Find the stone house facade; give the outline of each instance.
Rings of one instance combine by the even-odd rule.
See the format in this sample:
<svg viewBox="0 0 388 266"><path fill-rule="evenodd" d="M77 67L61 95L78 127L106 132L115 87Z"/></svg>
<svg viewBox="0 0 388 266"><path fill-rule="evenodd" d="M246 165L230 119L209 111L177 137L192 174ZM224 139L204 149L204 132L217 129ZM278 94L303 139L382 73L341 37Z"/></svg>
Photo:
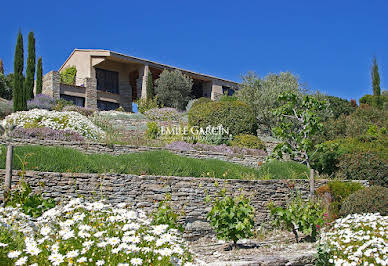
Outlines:
<svg viewBox="0 0 388 266"><path fill-rule="evenodd" d="M219 96L226 93L231 95L239 88L239 84L235 82L178 68L147 60L125 55L107 50L83 49L75 49L58 71L52 71L46 74L43 78L43 93L51 96L55 98L61 98L72 101L77 105L95 109L106 110L117 109L120 105L127 111L131 111L132 103L138 99L146 97L147 77L151 74L153 81L157 79L163 70L173 70L178 69L193 79L193 94L195 98L208 97L214 100ZM60 79L60 72L71 66L75 66L77 70L76 81L74 85L61 84Z"/></svg>

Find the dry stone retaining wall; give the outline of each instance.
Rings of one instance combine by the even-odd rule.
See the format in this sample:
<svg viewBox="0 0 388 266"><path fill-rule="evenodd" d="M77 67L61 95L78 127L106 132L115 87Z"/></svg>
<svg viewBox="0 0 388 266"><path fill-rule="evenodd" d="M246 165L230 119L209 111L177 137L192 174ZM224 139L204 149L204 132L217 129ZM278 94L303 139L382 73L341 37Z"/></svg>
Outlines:
<svg viewBox="0 0 388 266"><path fill-rule="evenodd" d="M12 139L11 141L0 139L0 144L11 144L16 146L21 145L34 145L55 146L59 146L71 148L90 154L95 153L106 153L116 155L138 152L161 150L167 150L176 154L193 158L204 159L215 159L240 164L251 167L259 167L258 163L264 161L267 155L257 156L249 155L233 156L221 153L206 151L199 151L195 150L185 151L179 151L163 148L165 147L153 147L143 146L141 147L125 145L108 145L100 143L78 142L69 142L49 140L25 139Z"/></svg>
<svg viewBox="0 0 388 266"><path fill-rule="evenodd" d="M152 176L140 176L124 174L103 174L60 173L27 171L24 178L32 187L36 191L44 191L45 196L54 198L58 200L62 200L70 196L75 197L79 195L97 199L101 199L101 190L104 199L113 204L127 202L137 209L142 209L148 212L154 211L160 201L164 200L167 193L171 194L173 208L182 215L182 220L188 238L195 239L212 233L206 220L206 216L210 208L204 201L207 194L213 195L224 185L228 192L237 193L242 192L251 198L251 203L256 211L256 225L268 220L269 214L266 205L270 201L283 205L294 189L300 190L303 196L307 196L309 189L308 180L225 180L209 178ZM12 184L16 185L18 181L18 172L14 170ZM326 180L320 180L316 182L316 187L326 184ZM0 177L4 180L5 171L0 169ZM215 187L215 182L219 182L219 187ZM2 196L2 185L0 192Z"/></svg>

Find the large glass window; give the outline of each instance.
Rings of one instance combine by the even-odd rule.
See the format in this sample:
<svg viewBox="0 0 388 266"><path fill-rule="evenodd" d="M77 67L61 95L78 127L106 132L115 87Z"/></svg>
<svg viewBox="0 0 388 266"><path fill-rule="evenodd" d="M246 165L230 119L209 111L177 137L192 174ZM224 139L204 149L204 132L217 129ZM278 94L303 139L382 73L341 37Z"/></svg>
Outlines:
<svg viewBox="0 0 388 266"><path fill-rule="evenodd" d="M72 102L73 104L77 106L84 107L85 105L85 98L83 97L71 96L62 94L61 93L60 98L65 100L68 101Z"/></svg>
<svg viewBox="0 0 388 266"><path fill-rule="evenodd" d="M222 87L223 91L223 95L225 95L232 96L235 92L235 90L230 88L231 87L223 86Z"/></svg>
<svg viewBox="0 0 388 266"><path fill-rule="evenodd" d="M114 110L120 107L121 106L117 103L110 102L106 101L97 100L97 106L99 110L109 111L110 110Z"/></svg>
<svg viewBox="0 0 388 266"><path fill-rule="evenodd" d="M119 73L114 71L110 71L96 68L97 89L97 90L106 91L112 93L119 94Z"/></svg>

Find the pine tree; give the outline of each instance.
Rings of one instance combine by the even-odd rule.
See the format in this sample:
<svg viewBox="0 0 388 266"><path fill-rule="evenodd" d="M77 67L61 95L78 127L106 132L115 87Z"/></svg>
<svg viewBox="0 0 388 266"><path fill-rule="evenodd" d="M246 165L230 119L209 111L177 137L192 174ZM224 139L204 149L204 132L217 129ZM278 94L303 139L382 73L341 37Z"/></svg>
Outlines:
<svg viewBox="0 0 388 266"><path fill-rule="evenodd" d="M0 59L0 73L3 74L4 74L4 68L2 59Z"/></svg>
<svg viewBox="0 0 388 266"><path fill-rule="evenodd" d="M42 61L42 57L39 57L37 64L37 69L36 86L36 94L40 94L42 93L42 89L43 81L42 83L43 76Z"/></svg>
<svg viewBox="0 0 388 266"><path fill-rule="evenodd" d="M152 99L154 95L153 83L152 74L149 70L147 77L146 86L147 89L146 94L147 99Z"/></svg>
<svg viewBox="0 0 388 266"><path fill-rule="evenodd" d="M34 92L33 94L34 87L35 67L36 60L35 51L35 42L34 33L30 32L28 36L28 55L27 62L26 77L24 85L25 95L26 99L28 100L34 98Z"/></svg>
<svg viewBox="0 0 388 266"><path fill-rule="evenodd" d="M378 70L378 66L377 64L376 57L374 57L373 62L371 73L372 83L373 91L373 95L375 96L379 96L381 95L380 82L380 78Z"/></svg>
<svg viewBox="0 0 388 266"><path fill-rule="evenodd" d="M15 52L14 61L14 78L13 99L14 111L22 111L27 109L27 104L26 99L24 96L24 89L23 84L24 80L23 71L24 60L23 49L23 39L21 31L19 31Z"/></svg>

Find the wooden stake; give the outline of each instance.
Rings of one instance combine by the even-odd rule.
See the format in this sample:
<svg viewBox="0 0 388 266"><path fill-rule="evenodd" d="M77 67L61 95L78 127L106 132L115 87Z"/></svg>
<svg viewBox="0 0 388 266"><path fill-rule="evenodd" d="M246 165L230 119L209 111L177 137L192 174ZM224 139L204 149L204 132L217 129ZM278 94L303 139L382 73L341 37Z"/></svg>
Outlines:
<svg viewBox="0 0 388 266"><path fill-rule="evenodd" d="M13 163L13 146L11 145L7 145L6 165L6 170L4 188L4 202L6 203L8 200L11 188L12 173Z"/></svg>

